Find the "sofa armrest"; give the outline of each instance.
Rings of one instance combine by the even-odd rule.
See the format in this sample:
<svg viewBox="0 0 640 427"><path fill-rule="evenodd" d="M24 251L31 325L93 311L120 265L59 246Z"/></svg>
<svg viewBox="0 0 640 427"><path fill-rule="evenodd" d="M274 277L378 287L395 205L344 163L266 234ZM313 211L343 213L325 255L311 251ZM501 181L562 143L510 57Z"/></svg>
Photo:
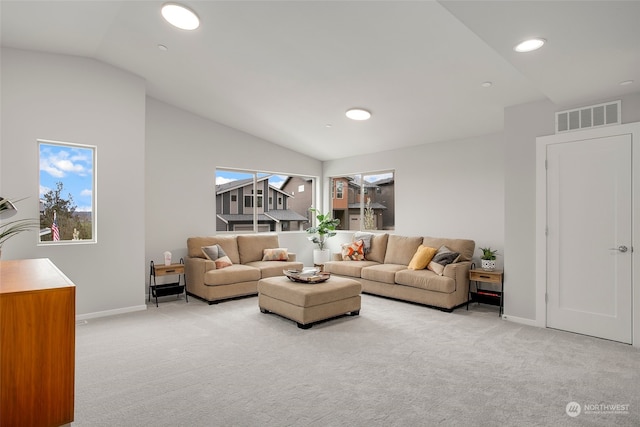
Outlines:
<svg viewBox="0 0 640 427"><path fill-rule="evenodd" d="M187 285L187 289L188 289L196 284L204 284L204 275L207 271L216 269L215 262L207 259L190 257L187 256L185 259L185 273Z"/></svg>
<svg viewBox="0 0 640 427"><path fill-rule="evenodd" d="M296 261L297 258L296 253L288 252L288 260L289 262L293 262Z"/></svg>
<svg viewBox="0 0 640 427"><path fill-rule="evenodd" d="M464 292L468 292L469 276L469 271L471 267L471 261L464 261L460 262L446 265L443 272L443 276L449 277L455 280L456 286L456 290L461 290Z"/></svg>

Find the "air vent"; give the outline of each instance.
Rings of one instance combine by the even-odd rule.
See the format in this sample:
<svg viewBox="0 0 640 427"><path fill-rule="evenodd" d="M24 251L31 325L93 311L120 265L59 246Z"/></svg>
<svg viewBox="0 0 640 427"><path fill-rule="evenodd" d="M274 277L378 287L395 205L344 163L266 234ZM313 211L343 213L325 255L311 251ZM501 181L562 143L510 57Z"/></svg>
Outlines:
<svg viewBox="0 0 640 427"><path fill-rule="evenodd" d="M562 111L556 113L556 133L560 133L598 127L604 126L617 125L621 124L621 100L612 102L583 107L577 109Z"/></svg>

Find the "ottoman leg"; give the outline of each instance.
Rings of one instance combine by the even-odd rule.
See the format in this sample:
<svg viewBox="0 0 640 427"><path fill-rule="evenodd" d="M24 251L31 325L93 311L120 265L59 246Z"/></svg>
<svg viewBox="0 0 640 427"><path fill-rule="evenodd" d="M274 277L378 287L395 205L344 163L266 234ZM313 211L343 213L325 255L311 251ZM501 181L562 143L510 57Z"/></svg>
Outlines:
<svg viewBox="0 0 640 427"><path fill-rule="evenodd" d="M361 310L356 310L349 313L351 314L349 315L354 316L358 316L360 311Z"/></svg>
<svg viewBox="0 0 640 427"><path fill-rule="evenodd" d="M312 327L312 324L304 324L297 322L297 324L298 328L303 329L308 329Z"/></svg>
<svg viewBox="0 0 640 427"><path fill-rule="evenodd" d="M263 313L269 313L269 311L261 307L260 308L260 312Z"/></svg>

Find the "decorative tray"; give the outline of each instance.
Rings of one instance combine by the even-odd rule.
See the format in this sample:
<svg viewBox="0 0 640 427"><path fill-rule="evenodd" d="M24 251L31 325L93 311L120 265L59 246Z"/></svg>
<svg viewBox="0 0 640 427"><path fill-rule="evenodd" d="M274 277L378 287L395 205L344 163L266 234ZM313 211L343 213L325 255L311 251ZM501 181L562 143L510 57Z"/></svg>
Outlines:
<svg viewBox="0 0 640 427"><path fill-rule="evenodd" d="M322 272L317 269L307 269L305 270L283 270L283 274L287 277L292 281L301 283L312 284L324 282L330 278L330 273L326 272Z"/></svg>

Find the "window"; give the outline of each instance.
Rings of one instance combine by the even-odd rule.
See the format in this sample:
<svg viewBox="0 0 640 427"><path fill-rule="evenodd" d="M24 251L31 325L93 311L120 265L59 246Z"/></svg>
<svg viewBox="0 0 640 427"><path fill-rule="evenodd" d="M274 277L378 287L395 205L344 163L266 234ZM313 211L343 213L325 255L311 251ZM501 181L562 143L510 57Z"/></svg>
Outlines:
<svg viewBox="0 0 640 427"><path fill-rule="evenodd" d="M304 230L310 226L308 219L308 210L313 205L313 191L308 191L301 194L294 193L302 185L311 184L313 189L315 178L277 173L267 173L255 171L242 171L218 168L216 172L216 231L221 232L235 232L239 231L256 232L275 232ZM273 200L277 200L277 206L273 206ZM241 206L236 200L242 200ZM265 206L263 200L269 201Z"/></svg>
<svg viewBox="0 0 640 427"><path fill-rule="evenodd" d="M40 228L39 241L43 244L50 242L79 243L94 243L96 239L95 193L96 147L52 141L39 140L39 188L40 210Z"/></svg>
<svg viewBox="0 0 640 427"><path fill-rule="evenodd" d="M332 193L332 213L334 218L340 219L340 228L351 230L394 230L395 226L395 183L394 172L385 171L377 173L365 173L331 178L331 187L336 189L334 196ZM347 196L344 199L345 187Z"/></svg>

